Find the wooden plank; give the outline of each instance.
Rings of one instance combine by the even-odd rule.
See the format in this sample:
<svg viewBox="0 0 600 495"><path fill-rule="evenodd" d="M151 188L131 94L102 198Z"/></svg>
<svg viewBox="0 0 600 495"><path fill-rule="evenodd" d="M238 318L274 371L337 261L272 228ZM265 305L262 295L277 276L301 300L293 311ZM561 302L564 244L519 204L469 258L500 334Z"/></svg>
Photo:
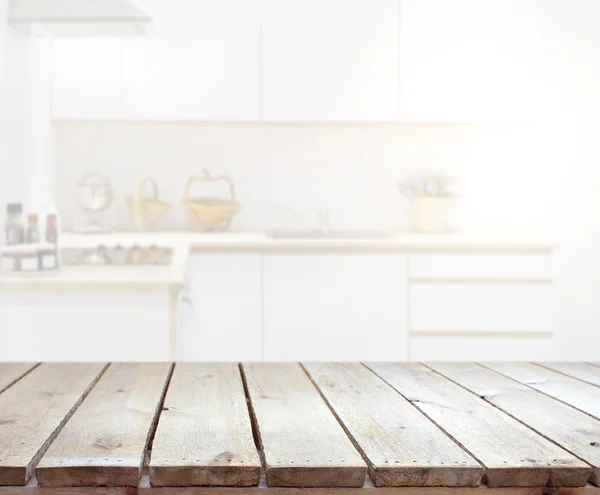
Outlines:
<svg viewBox="0 0 600 495"><path fill-rule="evenodd" d="M534 363L541 366L570 376L597 386L600 386L600 368L591 364L579 362L542 362L540 363Z"/></svg>
<svg viewBox="0 0 600 495"><path fill-rule="evenodd" d="M484 465L486 469L484 480L490 487L513 486L585 486L590 473L590 467L570 454L545 439L483 400L422 365L415 363L406 364L374 363L368 366L390 384L435 422Z"/></svg>
<svg viewBox="0 0 600 495"><path fill-rule="evenodd" d="M258 485L261 472L261 462L254 442L249 413L239 368L237 364L225 363L213 364L181 363L176 365L169 387L153 443L152 456L149 468L151 486L249 486Z"/></svg>
<svg viewBox="0 0 600 495"><path fill-rule="evenodd" d="M34 368L38 365L34 363L0 363L0 393L6 390Z"/></svg>
<svg viewBox="0 0 600 495"><path fill-rule="evenodd" d="M324 364L313 363L303 365L367 462L370 476L376 486L479 486L484 468L398 393L361 364Z"/></svg>
<svg viewBox="0 0 600 495"><path fill-rule="evenodd" d="M486 362L481 364L487 367L544 393L600 419L600 388L551 370L529 363Z"/></svg>
<svg viewBox="0 0 600 495"><path fill-rule="evenodd" d="M30 477L35 466L55 437L95 383L106 366L98 363L78 364L60 364L54 363L41 365L0 395L0 462L0 485L25 485Z"/></svg>
<svg viewBox="0 0 600 495"><path fill-rule="evenodd" d="M146 449L168 380L172 365L168 363L135 364L121 363L111 365L93 390L50 447L36 469L36 476L41 487L83 486L137 486Z"/></svg>
<svg viewBox="0 0 600 495"><path fill-rule="evenodd" d="M600 488L590 485L584 487L560 489L550 489L546 487L530 488L490 488L485 486L473 487L374 487L367 476L364 487L358 488L328 487L318 488L301 488L267 487L265 477L262 477L259 486L242 488L238 487L154 487L150 486L148 474L143 474L138 488L134 489L130 487L83 487L43 488L36 485L34 476L28 485L24 487L0 487L0 495L179 495L339 495L600 495Z"/></svg>
<svg viewBox="0 0 600 495"><path fill-rule="evenodd" d="M427 363L428 366L464 387L504 411L591 465L592 469L590 481L596 485L600 485L600 422L590 416L537 391L497 373L476 364L462 363Z"/></svg>
<svg viewBox="0 0 600 495"><path fill-rule="evenodd" d="M478 487L374 487L367 476L364 487L358 488L328 487L318 488L302 488L268 487L263 474L259 486L242 488L238 487L152 487L149 482L149 475L143 474L138 488L134 489L127 487L85 487L41 488L35 482L35 475L26 487L0 487L0 495L179 495L244 495L248 494L257 495L600 495L600 488L590 485L578 488L550 489L546 487L530 488L492 488L482 485Z"/></svg>
<svg viewBox="0 0 600 495"><path fill-rule="evenodd" d="M303 487L361 487L364 483L367 467L320 395L299 365L295 363L255 363L242 365L260 445L264 453L268 486Z"/></svg>

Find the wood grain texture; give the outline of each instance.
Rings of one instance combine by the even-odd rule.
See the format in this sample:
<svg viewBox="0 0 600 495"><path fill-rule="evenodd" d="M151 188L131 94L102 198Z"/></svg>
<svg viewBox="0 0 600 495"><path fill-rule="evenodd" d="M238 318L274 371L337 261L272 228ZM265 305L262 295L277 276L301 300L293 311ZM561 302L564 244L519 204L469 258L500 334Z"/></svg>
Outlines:
<svg viewBox="0 0 600 495"><path fill-rule="evenodd" d="M566 403L600 420L600 388L582 381L531 363L486 362L482 364L486 367L493 370Z"/></svg>
<svg viewBox="0 0 600 495"><path fill-rule="evenodd" d="M34 363L0 363L0 394L15 383L36 366L38 365Z"/></svg>
<svg viewBox="0 0 600 495"><path fill-rule="evenodd" d="M585 486L590 473L590 467L586 464L542 437L483 400L422 365L415 363L406 364L375 363L367 365L396 389L442 428L483 464L486 469L484 480L490 487L515 486Z"/></svg>
<svg viewBox="0 0 600 495"><path fill-rule="evenodd" d="M600 387L600 368L591 364L579 362L541 362L535 364L564 374L572 377Z"/></svg>
<svg viewBox="0 0 600 495"><path fill-rule="evenodd" d="M138 488L125 487L84 487L42 488L37 485L34 475L26 487L0 487L0 495L244 495L248 494L255 495L600 495L600 488L590 485L577 488L490 488L483 485L475 488L469 487L374 487L367 476L364 487L358 488L329 487L317 488L302 488L268 487L263 474L259 486L242 488L236 487L151 487L149 481L149 475L143 474Z"/></svg>
<svg viewBox="0 0 600 495"><path fill-rule="evenodd" d="M367 461L370 476L376 486L479 486L484 468L398 393L365 367L357 363L337 364L310 363L303 365Z"/></svg>
<svg viewBox="0 0 600 495"><path fill-rule="evenodd" d="M464 363L426 363L427 366L449 378L509 414L586 462L592 466L590 481L596 485L600 484L600 422L586 414L511 379L476 364Z"/></svg>
<svg viewBox="0 0 600 495"><path fill-rule="evenodd" d="M36 469L36 476L41 487L87 486L138 486L143 460L160 404L170 373L172 365L168 363L118 363L111 365L84 402L50 447Z"/></svg>
<svg viewBox="0 0 600 495"><path fill-rule="evenodd" d="M169 387L153 444L152 457L149 468L151 486L249 486L258 485L261 471L261 462L254 442L249 413L238 364L224 363L215 364L181 363L176 365Z"/></svg>
<svg viewBox="0 0 600 495"><path fill-rule="evenodd" d="M256 363L242 365L261 448L264 453L268 486L303 487L361 487L364 483L367 467L320 395L300 366L295 363Z"/></svg>
<svg viewBox="0 0 600 495"><path fill-rule="evenodd" d="M50 444L99 377L106 365L97 363L83 364L54 364L41 365L0 395L0 485L25 485L31 476L33 469Z"/></svg>

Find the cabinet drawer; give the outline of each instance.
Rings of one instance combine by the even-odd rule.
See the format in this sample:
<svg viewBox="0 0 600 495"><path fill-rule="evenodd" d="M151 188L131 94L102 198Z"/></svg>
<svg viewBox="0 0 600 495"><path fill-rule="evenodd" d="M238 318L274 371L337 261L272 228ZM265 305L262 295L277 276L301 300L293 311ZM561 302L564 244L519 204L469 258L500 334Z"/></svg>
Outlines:
<svg viewBox="0 0 600 495"><path fill-rule="evenodd" d="M410 279L441 280L448 279L507 280L513 279L551 281L552 275L552 256L548 254L503 254L499 255L493 254L418 254L409 256L409 275Z"/></svg>
<svg viewBox="0 0 600 495"><path fill-rule="evenodd" d="M410 339L410 361L548 361L555 358L554 343L551 336L528 336L524 337L508 336L490 336L483 334L479 336L454 336L450 337L440 336L415 336Z"/></svg>
<svg viewBox="0 0 600 495"><path fill-rule="evenodd" d="M553 309L552 300L552 286L543 284L472 284L449 283L445 284L410 284L410 331L461 331L492 332L502 331L515 332L548 332L552 330Z"/></svg>

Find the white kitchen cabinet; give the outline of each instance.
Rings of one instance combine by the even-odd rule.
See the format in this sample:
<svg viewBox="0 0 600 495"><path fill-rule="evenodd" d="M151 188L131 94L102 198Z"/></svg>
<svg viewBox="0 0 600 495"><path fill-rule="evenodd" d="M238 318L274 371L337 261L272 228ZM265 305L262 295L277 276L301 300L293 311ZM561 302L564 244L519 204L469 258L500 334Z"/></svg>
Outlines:
<svg viewBox="0 0 600 495"><path fill-rule="evenodd" d="M262 27L262 116L264 120L285 121L388 121L397 119L398 29L398 0L263 0Z"/></svg>
<svg viewBox="0 0 600 495"><path fill-rule="evenodd" d="M428 332L432 331L443 332L463 331L486 332L535 332L548 333L553 331L553 316L554 310L552 288L550 284L513 283L509 284L484 283L456 283L410 284L410 327L412 332Z"/></svg>
<svg viewBox="0 0 600 495"><path fill-rule="evenodd" d="M555 342L551 337L541 335L519 336L507 334L503 336L498 334L492 335L481 334L477 335L465 333L461 335L446 336L429 336L423 335L412 338L410 342L410 361L547 361L561 355L556 353Z"/></svg>
<svg viewBox="0 0 600 495"><path fill-rule="evenodd" d="M170 323L169 294L164 292L148 293L39 291L41 292L7 292L0 294L0 327L2 331L3 344L0 348L0 361L166 361L170 360L169 347L169 327Z"/></svg>
<svg viewBox="0 0 600 495"><path fill-rule="evenodd" d="M548 7L543 0L401 0L400 53L400 119L405 122L430 122L445 121L456 122L535 121L544 105L550 104L543 99L545 81L542 61L546 58L540 12Z"/></svg>
<svg viewBox="0 0 600 495"><path fill-rule="evenodd" d="M337 361L382 360L401 361L407 359L407 297L406 256L401 254L316 254L305 253L301 254L265 254L263 265L264 325L265 361Z"/></svg>
<svg viewBox="0 0 600 495"><path fill-rule="evenodd" d="M195 120L232 121L259 120L259 51L260 29L260 0L138 0L138 5L153 17L155 34L149 37L124 39L123 102L124 117L128 119L151 120Z"/></svg>
<svg viewBox="0 0 600 495"><path fill-rule="evenodd" d="M52 113L54 119L120 119L122 114L121 70L122 54L122 43L121 39L105 38L58 38L53 41L52 79Z"/></svg>
<svg viewBox="0 0 600 495"><path fill-rule="evenodd" d="M409 255L409 324L410 338L409 353L411 361L434 360L456 361L517 360L555 360L555 344L553 339L555 306L552 279L552 252L540 253L417 253Z"/></svg>
<svg viewBox="0 0 600 495"><path fill-rule="evenodd" d="M189 361L262 361L262 301L261 286L262 254L216 254L208 253L194 255L188 265L186 296L190 303L184 301L182 305L182 359Z"/></svg>

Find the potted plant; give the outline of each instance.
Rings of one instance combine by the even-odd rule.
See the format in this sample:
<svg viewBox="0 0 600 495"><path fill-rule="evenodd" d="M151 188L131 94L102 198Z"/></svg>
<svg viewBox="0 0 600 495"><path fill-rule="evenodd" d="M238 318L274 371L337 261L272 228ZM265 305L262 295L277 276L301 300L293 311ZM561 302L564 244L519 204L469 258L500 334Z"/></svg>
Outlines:
<svg viewBox="0 0 600 495"><path fill-rule="evenodd" d="M420 232L439 233L452 231L451 225L454 195L451 190L449 180L440 176L422 176L408 179L397 183L399 192L412 202L412 222L413 230Z"/></svg>

